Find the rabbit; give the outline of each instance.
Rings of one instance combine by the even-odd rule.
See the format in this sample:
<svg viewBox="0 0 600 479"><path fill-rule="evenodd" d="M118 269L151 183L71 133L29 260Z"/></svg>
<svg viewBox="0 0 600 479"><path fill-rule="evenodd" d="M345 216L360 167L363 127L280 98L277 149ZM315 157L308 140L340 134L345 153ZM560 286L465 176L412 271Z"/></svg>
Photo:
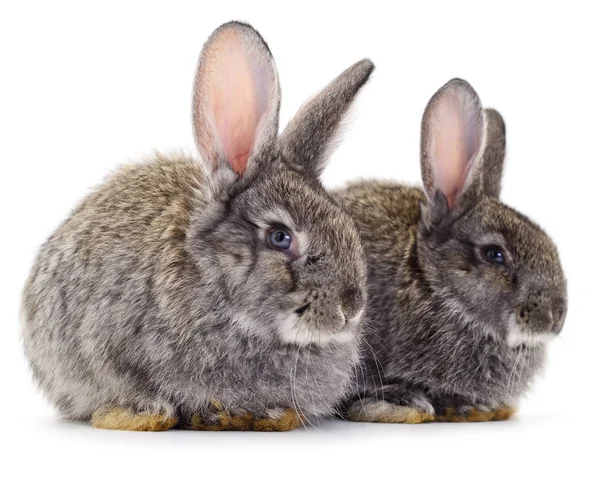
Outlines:
<svg viewBox="0 0 600 479"><path fill-rule="evenodd" d="M358 181L339 191L339 198L358 226L367 258L368 305L364 325L366 346L356 378L360 394L350 396L341 406L344 415L354 421L403 423L419 423L433 421L483 421L508 419L515 412L517 403L543 365L547 343L562 330L567 310L566 282L555 244L537 224L499 200L505 149L505 125L500 113L491 109L483 110L478 95L467 82L455 78L439 89L425 108L421 132L421 170L424 189L383 181Z"/></svg>
<svg viewBox="0 0 600 479"><path fill-rule="evenodd" d="M193 91L193 126L201 160L181 154L166 156L157 153L154 158L118 169L93 191L41 247L24 289L22 307L23 346L36 382L61 415L69 420L88 421L97 428L150 431L171 429L284 431L332 414L349 386L359 356L360 324L366 304L366 262L355 223L318 181L344 115L375 67L367 58L351 66L302 108L279 136L280 89L274 60L262 36L247 23L229 22L216 29L205 44L199 60Z"/></svg>

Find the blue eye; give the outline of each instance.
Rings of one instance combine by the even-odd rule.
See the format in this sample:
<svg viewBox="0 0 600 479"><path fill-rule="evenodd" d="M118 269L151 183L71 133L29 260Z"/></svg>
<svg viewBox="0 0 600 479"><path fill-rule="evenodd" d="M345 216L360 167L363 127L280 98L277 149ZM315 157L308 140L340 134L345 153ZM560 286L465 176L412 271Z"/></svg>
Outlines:
<svg viewBox="0 0 600 479"><path fill-rule="evenodd" d="M290 234L286 231L281 229L274 229L269 235L269 241L271 245L279 249L284 250L289 250L291 246L292 242L292 238Z"/></svg>
<svg viewBox="0 0 600 479"><path fill-rule="evenodd" d="M504 254L500 248L496 246L489 246L484 248L484 253L486 257L490 262L498 264L502 264L505 262L505 258Z"/></svg>

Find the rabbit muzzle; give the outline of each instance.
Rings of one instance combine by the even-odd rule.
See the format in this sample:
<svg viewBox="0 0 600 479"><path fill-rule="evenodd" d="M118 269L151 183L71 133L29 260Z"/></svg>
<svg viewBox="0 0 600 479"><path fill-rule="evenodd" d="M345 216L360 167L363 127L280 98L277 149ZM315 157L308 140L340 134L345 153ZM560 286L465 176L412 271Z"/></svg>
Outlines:
<svg viewBox="0 0 600 479"><path fill-rule="evenodd" d="M560 333L564 325L566 314L566 299L561 294L537 289L528 295L525 300L516 309L509 321L509 328L508 343L513 347L523 344L534 345L547 342Z"/></svg>
<svg viewBox="0 0 600 479"><path fill-rule="evenodd" d="M313 288L307 296L305 302L282 321L280 325L280 336L284 341L304 345L311 343L322 344L333 342L348 342L356 337L358 325L365 309L365 295L359 288L344 288L339 295L325 289Z"/></svg>

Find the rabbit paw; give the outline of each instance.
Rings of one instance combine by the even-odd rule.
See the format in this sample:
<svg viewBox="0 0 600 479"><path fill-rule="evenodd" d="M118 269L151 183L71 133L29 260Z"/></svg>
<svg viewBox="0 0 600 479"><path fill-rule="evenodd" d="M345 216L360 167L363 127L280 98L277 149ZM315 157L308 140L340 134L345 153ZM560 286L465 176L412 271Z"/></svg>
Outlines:
<svg viewBox="0 0 600 479"><path fill-rule="evenodd" d="M264 418L256 419L253 424L253 430L258 431L288 431L296 428L302 425L302 420L295 410L291 409L285 409L283 410L274 410L270 411L269 416Z"/></svg>
<svg viewBox="0 0 600 479"><path fill-rule="evenodd" d="M406 403L405 405L394 404L384 400L366 400L354 402L348 409L348 416L350 420L360 422L400 423L409 424L417 424L426 422L430 422L434 420L433 407L425 399L419 398L414 398L414 400Z"/></svg>
<svg viewBox="0 0 600 479"><path fill-rule="evenodd" d="M98 409L92 416L91 423L94 428L133 431L164 431L172 428L176 426L178 421L177 418L167 413L163 413L141 412L137 413L130 409L119 407Z"/></svg>
<svg viewBox="0 0 600 479"><path fill-rule="evenodd" d="M506 406L495 408L489 408L485 406L477 406L446 407L435 414L435 422L477 422L500 421L508 420L516 411L513 407Z"/></svg>
<svg viewBox="0 0 600 479"><path fill-rule="evenodd" d="M258 417L248 412L244 412L237 414L232 414L224 409L222 405L219 401L211 401L211 409L209 413L204 415L192 415L185 427L186 429L216 431L232 430L237 431L286 431L294 429L301 425L302 421L298 414L293 409L278 409L268 410L266 417Z"/></svg>

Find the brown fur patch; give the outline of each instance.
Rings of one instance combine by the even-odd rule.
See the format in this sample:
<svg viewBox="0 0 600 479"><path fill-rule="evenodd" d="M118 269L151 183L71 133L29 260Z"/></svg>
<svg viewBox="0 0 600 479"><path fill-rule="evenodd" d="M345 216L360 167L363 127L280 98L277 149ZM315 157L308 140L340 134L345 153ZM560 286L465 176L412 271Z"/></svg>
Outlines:
<svg viewBox="0 0 600 479"><path fill-rule="evenodd" d="M299 427L302 423L301 419L295 411L291 409L286 409L279 418L264 418L256 420L253 425L253 430L258 431L288 431Z"/></svg>
<svg viewBox="0 0 600 479"><path fill-rule="evenodd" d="M248 413L236 416L232 416L223 410L217 413L218 422L210 424L205 422L200 416L196 415L192 416L188 429L209 431L288 431L298 427L303 423L295 411L287 408L279 418L256 418L252 414Z"/></svg>
<svg viewBox="0 0 600 479"><path fill-rule="evenodd" d="M91 421L92 426L96 428L103 429L134 431L164 431L173 428L177 423L177 419L166 415L146 413L136 414L125 408L115 407L116 408L98 410L93 415Z"/></svg>
<svg viewBox="0 0 600 479"><path fill-rule="evenodd" d="M494 411L494 416L492 420L495 421L504 421L509 419L516 413L516 409L511 407L502 407Z"/></svg>
<svg viewBox="0 0 600 479"><path fill-rule="evenodd" d="M413 424L418 424L432 421L435 419L433 415L413 408L407 407L396 406L393 411L377 414L368 414L363 411L357 415L353 415L349 418L353 421L360 422L394 423Z"/></svg>
<svg viewBox="0 0 600 479"><path fill-rule="evenodd" d="M193 430L218 431L232 430L243 431L252 430L252 425L255 418L249 413L237 416L232 416L225 412L220 412L216 415L218 419L216 423L206 423L201 416L195 415L191 417L191 422L188 428Z"/></svg>
<svg viewBox="0 0 600 479"><path fill-rule="evenodd" d="M504 407L490 411L484 411L474 408L465 413L459 413L453 408L446 408L443 414L436 415L435 420L437 422L477 422L500 421L509 419L514 413L515 409L508 407Z"/></svg>

